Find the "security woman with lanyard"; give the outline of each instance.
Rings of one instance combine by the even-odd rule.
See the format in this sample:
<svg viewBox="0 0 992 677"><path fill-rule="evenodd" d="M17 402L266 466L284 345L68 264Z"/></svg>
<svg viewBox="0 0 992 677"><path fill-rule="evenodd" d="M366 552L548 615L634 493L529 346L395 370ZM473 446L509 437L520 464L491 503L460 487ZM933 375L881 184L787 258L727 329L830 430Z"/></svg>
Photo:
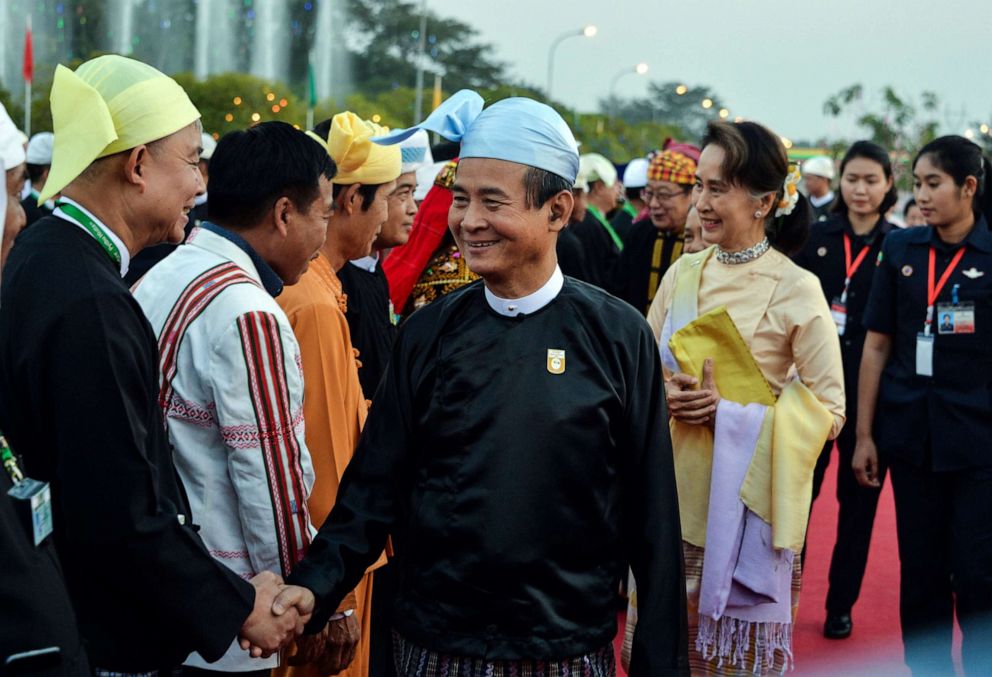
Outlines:
<svg viewBox="0 0 992 677"><path fill-rule="evenodd" d="M989 643L992 608L992 238L987 221L992 213L992 168L977 145L960 136L944 136L924 146L913 163L914 195L929 226L890 233L883 244L864 319L867 332L860 372L857 441L853 467L861 485L880 486L879 456L889 468L894 489L901 570L900 611L906 661L915 674L952 674L951 649L955 612L963 634L962 663L967 675L992 674L992 655Z"/></svg>
<svg viewBox="0 0 992 677"><path fill-rule="evenodd" d="M839 505L837 535L830 564L824 635L832 639L846 639L852 631L851 611L859 596L867 561L875 514L880 490L861 486L855 477L851 465L855 447L858 375L865 335L862 319L871 287L877 257L884 237L893 227L884 216L898 199L888 152L871 141L856 141L841 160L839 194L827 219L812 225L810 239L793 261L817 276L837 327L843 360L847 421L836 441L838 452L836 493ZM817 497L827 470L834 444L831 439L821 454L814 472L813 499Z"/></svg>

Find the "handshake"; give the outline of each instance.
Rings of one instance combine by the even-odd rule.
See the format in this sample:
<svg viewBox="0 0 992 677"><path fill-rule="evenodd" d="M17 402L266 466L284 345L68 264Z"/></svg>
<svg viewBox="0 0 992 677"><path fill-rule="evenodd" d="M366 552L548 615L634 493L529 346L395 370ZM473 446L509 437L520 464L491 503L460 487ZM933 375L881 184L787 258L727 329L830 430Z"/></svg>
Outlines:
<svg viewBox="0 0 992 677"><path fill-rule="evenodd" d="M255 589L255 600L253 610L242 626L239 637L241 647L249 651L252 657L269 657L292 642L296 637L302 633L314 610L315 600L313 593L306 588L284 584L282 577L267 571L259 574L250 580Z"/></svg>
<svg viewBox="0 0 992 677"><path fill-rule="evenodd" d="M314 610L315 598L309 589L285 584L279 576L270 572L262 572L250 581L255 588L256 594L253 611L242 627L239 638L242 649L249 651L252 657L268 657L287 646L302 633ZM336 674L348 667L354 658L361 635L361 629L354 613L338 614L319 633L297 640L296 653L288 658L289 665L313 664L324 674Z"/></svg>

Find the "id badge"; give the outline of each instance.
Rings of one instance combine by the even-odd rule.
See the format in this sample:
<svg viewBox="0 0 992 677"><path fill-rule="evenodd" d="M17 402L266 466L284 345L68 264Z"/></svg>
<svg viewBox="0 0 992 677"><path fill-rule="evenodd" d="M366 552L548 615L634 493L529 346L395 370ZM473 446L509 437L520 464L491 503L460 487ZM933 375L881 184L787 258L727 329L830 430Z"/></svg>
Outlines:
<svg viewBox="0 0 992 677"><path fill-rule="evenodd" d="M32 538L35 546L39 545L52 533L53 525L50 484L27 478L8 490L8 495L14 500L23 522L27 525L27 531Z"/></svg>
<svg viewBox="0 0 992 677"><path fill-rule="evenodd" d="M846 311L846 303L839 298L835 298L831 304L830 309L831 315L837 328L838 334L842 336L845 331L847 314Z"/></svg>
<svg viewBox="0 0 992 677"><path fill-rule="evenodd" d="M938 333L943 335L970 334L975 334L975 306L973 302L966 302L955 305L951 304L937 304L937 318Z"/></svg>
<svg viewBox="0 0 992 677"><path fill-rule="evenodd" d="M916 350L916 371L917 375L931 377L933 376L933 354L934 336L923 333L919 333L917 337Z"/></svg>

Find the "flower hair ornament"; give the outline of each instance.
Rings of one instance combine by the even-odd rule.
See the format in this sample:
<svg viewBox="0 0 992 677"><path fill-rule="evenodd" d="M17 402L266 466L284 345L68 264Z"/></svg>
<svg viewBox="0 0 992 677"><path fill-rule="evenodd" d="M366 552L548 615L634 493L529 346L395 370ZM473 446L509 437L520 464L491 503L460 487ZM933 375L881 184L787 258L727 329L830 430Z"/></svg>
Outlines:
<svg viewBox="0 0 992 677"><path fill-rule="evenodd" d="M798 185L801 179L800 167L796 164L791 164L783 186L783 196L778 205L775 215L777 217L789 215L793 212L798 201L799 194Z"/></svg>

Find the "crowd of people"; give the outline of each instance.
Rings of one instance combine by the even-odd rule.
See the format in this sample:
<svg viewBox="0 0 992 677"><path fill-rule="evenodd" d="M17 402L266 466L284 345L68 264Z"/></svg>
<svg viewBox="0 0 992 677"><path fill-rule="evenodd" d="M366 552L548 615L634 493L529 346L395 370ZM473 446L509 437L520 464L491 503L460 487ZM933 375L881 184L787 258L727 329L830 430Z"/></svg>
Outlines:
<svg viewBox="0 0 992 677"><path fill-rule="evenodd" d="M627 609L621 662L630 676L778 674L804 661L792 650L810 512L836 448L839 525L830 565L823 634L839 641L851 635L882 482L893 478L901 566L900 615L906 662L916 675L950 675L954 621L963 633L962 665L969 676L992 671L992 348L984 323L992 320L992 167L978 146L961 136L942 136L921 149L913 161L913 199L901 207L889 151L867 140L852 144L838 164L828 156L792 163L778 135L755 121L711 122L699 143L666 139L650 155L621 165L580 147L558 112L529 98L510 98L487 105L476 92L460 90L415 127L391 131L346 110L306 130L271 121L216 138L203 131L197 109L177 82L140 61L110 54L56 72L51 97L54 131L27 139L0 113L0 154L5 170L0 289L0 580L0 675L197 676L214 674L377 677L612 677L620 600Z"/></svg>

